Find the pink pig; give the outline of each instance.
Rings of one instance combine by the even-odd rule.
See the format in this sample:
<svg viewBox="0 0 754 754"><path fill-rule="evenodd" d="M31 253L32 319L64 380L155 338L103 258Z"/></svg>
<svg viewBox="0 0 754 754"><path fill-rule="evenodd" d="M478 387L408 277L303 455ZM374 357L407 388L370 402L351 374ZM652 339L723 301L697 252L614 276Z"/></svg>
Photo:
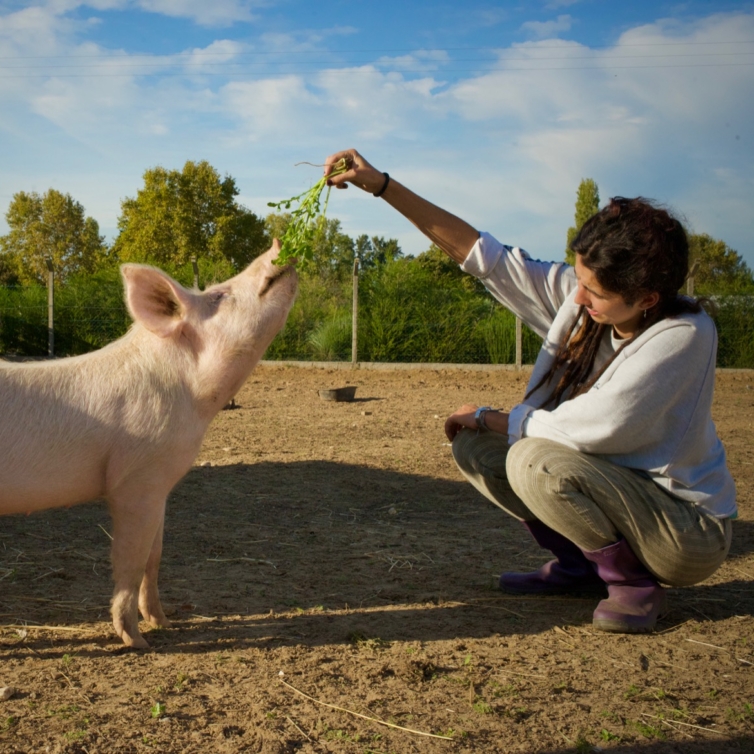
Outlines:
<svg viewBox="0 0 754 754"><path fill-rule="evenodd" d="M29 512L106 498L113 521L112 559L114 580L112 618L115 630L126 645L141 648L149 646L138 630L138 610L152 626L169 626L159 599L158 586L166 496L192 465L211 419L235 395L285 322L297 291L297 277L294 268L272 264L280 249L278 241L238 276L204 291L188 290L156 268L128 263L122 267L127 306L135 322L125 336L92 354L46 362L15 364L0 361L0 514Z"/></svg>

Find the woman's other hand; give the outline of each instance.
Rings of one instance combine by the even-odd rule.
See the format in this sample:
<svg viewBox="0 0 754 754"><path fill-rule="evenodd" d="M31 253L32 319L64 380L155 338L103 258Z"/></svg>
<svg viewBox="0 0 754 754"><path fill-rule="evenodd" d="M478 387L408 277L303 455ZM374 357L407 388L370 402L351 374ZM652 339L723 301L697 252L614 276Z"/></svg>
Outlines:
<svg viewBox="0 0 754 754"><path fill-rule="evenodd" d="M463 428L477 429L475 414L478 406L470 404L464 404L446 419L445 424L445 433L449 441L452 442L459 431Z"/></svg>
<svg viewBox="0 0 754 754"><path fill-rule="evenodd" d="M464 404L446 419L444 429L448 439L451 443L462 428L478 429L475 413L479 407L472 404ZM484 423L487 430L501 434L507 434L509 413L493 409L488 409L484 415Z"/></svg>

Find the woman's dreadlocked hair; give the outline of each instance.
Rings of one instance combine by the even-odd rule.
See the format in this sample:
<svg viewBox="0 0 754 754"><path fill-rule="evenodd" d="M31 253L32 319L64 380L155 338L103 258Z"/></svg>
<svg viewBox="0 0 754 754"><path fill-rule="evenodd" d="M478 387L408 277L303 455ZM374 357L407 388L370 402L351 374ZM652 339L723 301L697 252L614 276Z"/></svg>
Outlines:
<svg viewBox="0 0 754 754"><path fill-rule="evenodd" d="M689 251L686 233L681 223L664 209L641 197L632 199L614 197L609 204L585 223L569 247L579 257L584 266L593 272L600 286L606 291L619 294L627 304L631 305L648 293L658 292L658 303L646 312L634 337L662 319L688 312L698 313L702 307L698 300L677 295L688 273ZM616 356L632 339L627 339L596 375L589 378L601 342L609 326L595 322L582 305L562 341L550 370L528 393L527 397L552 380L562 368L563 374L543 406L557 406L568 392L567 400L589 390Z"/></svg>

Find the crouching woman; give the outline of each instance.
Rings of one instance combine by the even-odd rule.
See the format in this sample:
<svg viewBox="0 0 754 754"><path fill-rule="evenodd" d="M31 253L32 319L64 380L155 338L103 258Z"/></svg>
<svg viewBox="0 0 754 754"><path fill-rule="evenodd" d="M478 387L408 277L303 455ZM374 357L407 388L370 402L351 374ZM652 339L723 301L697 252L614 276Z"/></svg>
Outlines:
<svg viewBox="0 0 754 754"><path fill-rule="evenodd" d="M570 248L575 252L575 268L531 260L527 254L482 235L462 264L466 271L481 278L491 292L545 338L522 403L507 411L465 405L447 419L446 429L458 467L480 492L523 523L538 543L557 557L533 573L504 573L499 580L503 591L521 594L558 594L608 589L593 615L593 627L606 631L636 633L651 631L667 606L664 586L688 586L702 581L715 572L727 555L731 540L731 518L736 516L735 489L711 416L717 344L715 325L697 301L678 294L688 270L688 242L682 225L665 211L644 200L617 198L585 224Z"/></svg>
<svg viewBox="0 0 754 754"><path fill-rule="evenodd" d="M711 416L717 344L715 325L697 301L678 294L688 272L688 241L682 225L665 210L643 199L615 198L584 225L572 244L576 265L535 261L521 249L505 245L421 197L370 164L354 149L330 155L324 168L330 184L345 189L349 183L380 198L401 213L468 273L480 278L492 295L544 338L523 402L508 411L466 404L446 419L445 430L460 470L483 495L523 523L537 542L556 557L534 573L503 573L500 588L518 594L559 594L593 589L607 594L594 611L593 624L599 630L636 633L652 631L667 602L664 585L683 586L699 583L715 572L727 555L731 540L731 518L736 516L735 489ZM346 172L331 176L332 166L343 157L350 166Z"/></svg>

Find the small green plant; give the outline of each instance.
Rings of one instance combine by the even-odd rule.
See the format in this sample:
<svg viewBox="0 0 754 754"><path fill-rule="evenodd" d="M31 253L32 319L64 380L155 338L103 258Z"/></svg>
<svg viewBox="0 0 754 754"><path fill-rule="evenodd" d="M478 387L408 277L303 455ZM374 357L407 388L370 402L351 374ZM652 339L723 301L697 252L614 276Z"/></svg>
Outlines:
<svg viewBox="0 0 754 754"><path fill-rule="evenodd" d="M574 744L574 750L575 754L592 754L594 751L594 747L589 742L583 735L579 735L577 739Z"/></svg>
<svg viewBox="0 0 754 754"><path fill-rule="evenodd" d="M18 724L18 719L13 716L8 716L3 720L2 725L2 730L7 731L14 727L14 726Z"/></svg>
<svg viewBox="0 0 754 754"><path fill-rule="evenodd" d="M175 691L181 691L189 677L182 673L178 673L176 677L176 681L173 687Z"/></svg>
<svg viewBox="0 0 754 754"><path fill-rule="evenodd" d="M726 712L726 717L730 720L735 722L754 721L754 706L750 703L744 703L743 707L741 711L737 711L732 708L728 708Z"/></svg>
<svg viewBox="0 0 754 754"><path fill-rule="evenodd" d="M604 710L600 713L600 717L610 720L611 722L623 724L621 717L617 714L608 710Z"/></svg>
<svg viewBox="0 0 754 754"><path fill-rule="evenodd" d="M77 741L83 739L87 734L87 729L83 727L67 732L65 735L66 740L71 741Z"/></svg>
<svg viewBox="0 0 754 754"><path fill-rule="evenodd" d="M70 719L80 711L80 707L74 703L70 705L66 705L53 709L47 708L47 717L57 717L64 720Z"/></svg>
<svg viewBox="0 0 754 754"><path fill-rule="evenodd" d="M493 710L492 706L485 701L481 699L475 702L474 702L472 706L475 712L482 714L492 714L494 710Z"/></svg>
<svg viewBox="0 0 754 754"><path fill-rule="evenodd" d="M654 739L664 740L666 737L663 731L659 727L647 724L641 721L634 721L630 723L640 734L647 738Z"/></svg>
<svg viewBox="0 0 754 754"><path fill-rule="evenodd" d="M447 737L453 737L455 736L457 732L456 730L452 728L447 728L449 729L437 731L437 735L439 735Z"/></svg>
<svg viewBox="0 0 754 754"><path fill-rule="evenodd" d="M601 740L605 742L620 741L620 736L614 734L607 730L603 728L600 732L600 736Z"/></svg>
<svg viewBox="0 0 754 754"><path fill-rule="evenodd" d="M151 707L150 711L152 719L158 719L162 717L166 714L166 704L158 702Z"/></svg>
<svg viewBox="0 0 754 754"><path fill-rule="evenodd" d="M330 189L327 185L328 178L323 176L313 187L297 196L278 202L268 202L268 207L291 212L291 220L281 239L281 250L276 261L280 265L287 264L294 260L303 268L314 260L314 240L325 216L329 199ZM350 163L345 157L334 164L329 177L340 175L350 169ZM323 207L321 203L321 195L327 186ZM297 208L291 209L293 204L297 204Z"/></svg>
<svg viewBox="0 0 754 754"><path fill-rule="evenodd" d="M628 689L624 694L624 698L628 700L633 698L637 696L641 693L640 689L635 685L631 684Z"/></svg>
<svg viewBox="0 0 754 754"><path fill-rule="evenodd" d="M390 642L382 639L378 637L370 638L358 631L354 631L347 635L347 640L355 646L361 649L365 649L376 652L390 647Z"/></svg>

